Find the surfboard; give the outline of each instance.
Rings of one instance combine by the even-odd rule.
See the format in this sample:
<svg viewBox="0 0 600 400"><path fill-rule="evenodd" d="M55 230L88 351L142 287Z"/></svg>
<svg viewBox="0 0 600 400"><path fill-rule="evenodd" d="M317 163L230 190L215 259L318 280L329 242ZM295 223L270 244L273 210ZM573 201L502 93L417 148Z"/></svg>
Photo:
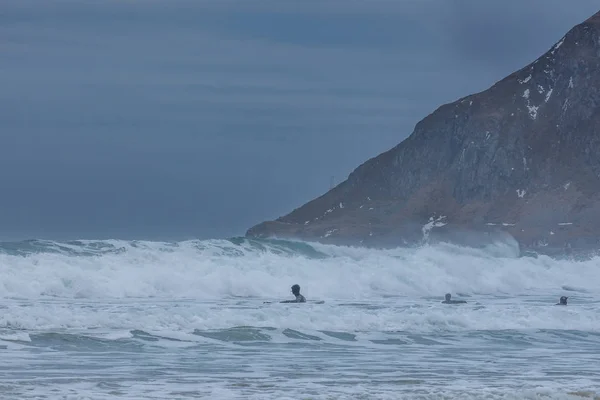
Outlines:
<svg viewBox="0 0 600 400"><path fill-rule="evenodd" d="M290 303L286 303L276 302L266 301L262 303L264 304L304 304L308 303L313 304L323 304L326 302L322 300L318 301L307 300L305 303L294 303L296 302Z"/></svg>

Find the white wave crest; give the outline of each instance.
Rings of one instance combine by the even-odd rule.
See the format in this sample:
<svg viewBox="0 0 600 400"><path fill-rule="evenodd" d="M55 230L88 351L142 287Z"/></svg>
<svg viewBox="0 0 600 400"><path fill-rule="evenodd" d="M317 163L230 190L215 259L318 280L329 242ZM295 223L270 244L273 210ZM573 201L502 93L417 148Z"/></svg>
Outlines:
<svg viewBox="0 0 600 400"><path fill-rule="evenodd" d="M113 251L83 257L75 248L64 252L33 252L26 255L0 254L0 297L31 299L43 297L98 299L141 298L189 298L205 300L238 297L278 298L288 296L290 285L298 283L307 297L325 299L371 299L386 296L440 296L447 292L471 294L525 294L535 292L555 295L565 287L594 292L600 277L600 258L577 262L546 257L515 257L513 250L501 244L493 248L477 249L445 245L428 246L414 249L377 250L312 244L296 250L293 243L269 243L258 246L245 240L238 244L223 240L191 241L172 244L147 242L140 243L110 241ZM308 257L306 249L323 257Z"/></svg>

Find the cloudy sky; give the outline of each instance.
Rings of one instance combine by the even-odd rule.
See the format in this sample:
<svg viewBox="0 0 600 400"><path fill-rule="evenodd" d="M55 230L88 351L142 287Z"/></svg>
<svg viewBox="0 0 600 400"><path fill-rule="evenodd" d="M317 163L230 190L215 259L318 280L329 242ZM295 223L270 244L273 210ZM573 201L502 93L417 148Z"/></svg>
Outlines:
<svg viewBox="0 0 600 400"><path fill-rule="evenodd" d="M411 133L415 123L442 104L485 88L540 56L576 24L598 11L598 0L167 0L3 0L0 18L0 240L31 238L106 238L173 239L223 237L243 234L248 227L265 219L274 219L327 190L332 176L337 184L362 162L399 143Z"/></svg>

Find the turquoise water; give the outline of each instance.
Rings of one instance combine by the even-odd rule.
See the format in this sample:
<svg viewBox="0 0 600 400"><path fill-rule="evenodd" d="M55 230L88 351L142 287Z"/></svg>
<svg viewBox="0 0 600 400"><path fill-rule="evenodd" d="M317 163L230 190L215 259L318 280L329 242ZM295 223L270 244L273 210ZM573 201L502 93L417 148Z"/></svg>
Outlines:
<svg viewBox="0 0 600 400"><path fill-rule="evenodd" d="M374 399L543 399L582 398L568 393L600 390L600 328L599 259L576 261L521 257L507 244L479 250L440 245L415 249L371 250L311 244L235 239L228 241L165 243L109 241L60 243L35 241L1 245L0 263L0 398L13 399ZM284 304L264 302L291 298L288 287L298 282L309 301L323 300L325 304ZM446 291L469 303L452 307L440 304ZM569 295L569 307L554 307L560 295Z"/></svg>

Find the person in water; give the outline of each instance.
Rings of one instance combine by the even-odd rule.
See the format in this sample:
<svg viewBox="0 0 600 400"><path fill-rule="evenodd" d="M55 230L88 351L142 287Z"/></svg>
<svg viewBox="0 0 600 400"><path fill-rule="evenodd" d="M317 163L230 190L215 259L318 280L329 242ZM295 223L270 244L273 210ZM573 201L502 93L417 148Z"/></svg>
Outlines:
<svg viewBox="0 0 600 400"><path fill-rule="evenodd" d="M462 304L467 303L466 301L462 300L451 300L451 294L449 293L448 292L445 296L445 300L441 302L444 304Z"/></svg>
<svg viewBox="0 0 600 400"><path fill-rule="evenodd" d="M298 284L294 284L291 288L292 294L294 294L295 298L295 300L291 300L281 301L281 303L302 303L306 302L306 300L304 296L300 294L300 287Z"/></svg>
<svg viewBox="0 0 600 400"><path fill-rule="evenodd" d="M559 303L555 304L556 305L565 305L565 306L567 305L567 301L568 297L566 296L561 296L559 300Z"/></svg>

